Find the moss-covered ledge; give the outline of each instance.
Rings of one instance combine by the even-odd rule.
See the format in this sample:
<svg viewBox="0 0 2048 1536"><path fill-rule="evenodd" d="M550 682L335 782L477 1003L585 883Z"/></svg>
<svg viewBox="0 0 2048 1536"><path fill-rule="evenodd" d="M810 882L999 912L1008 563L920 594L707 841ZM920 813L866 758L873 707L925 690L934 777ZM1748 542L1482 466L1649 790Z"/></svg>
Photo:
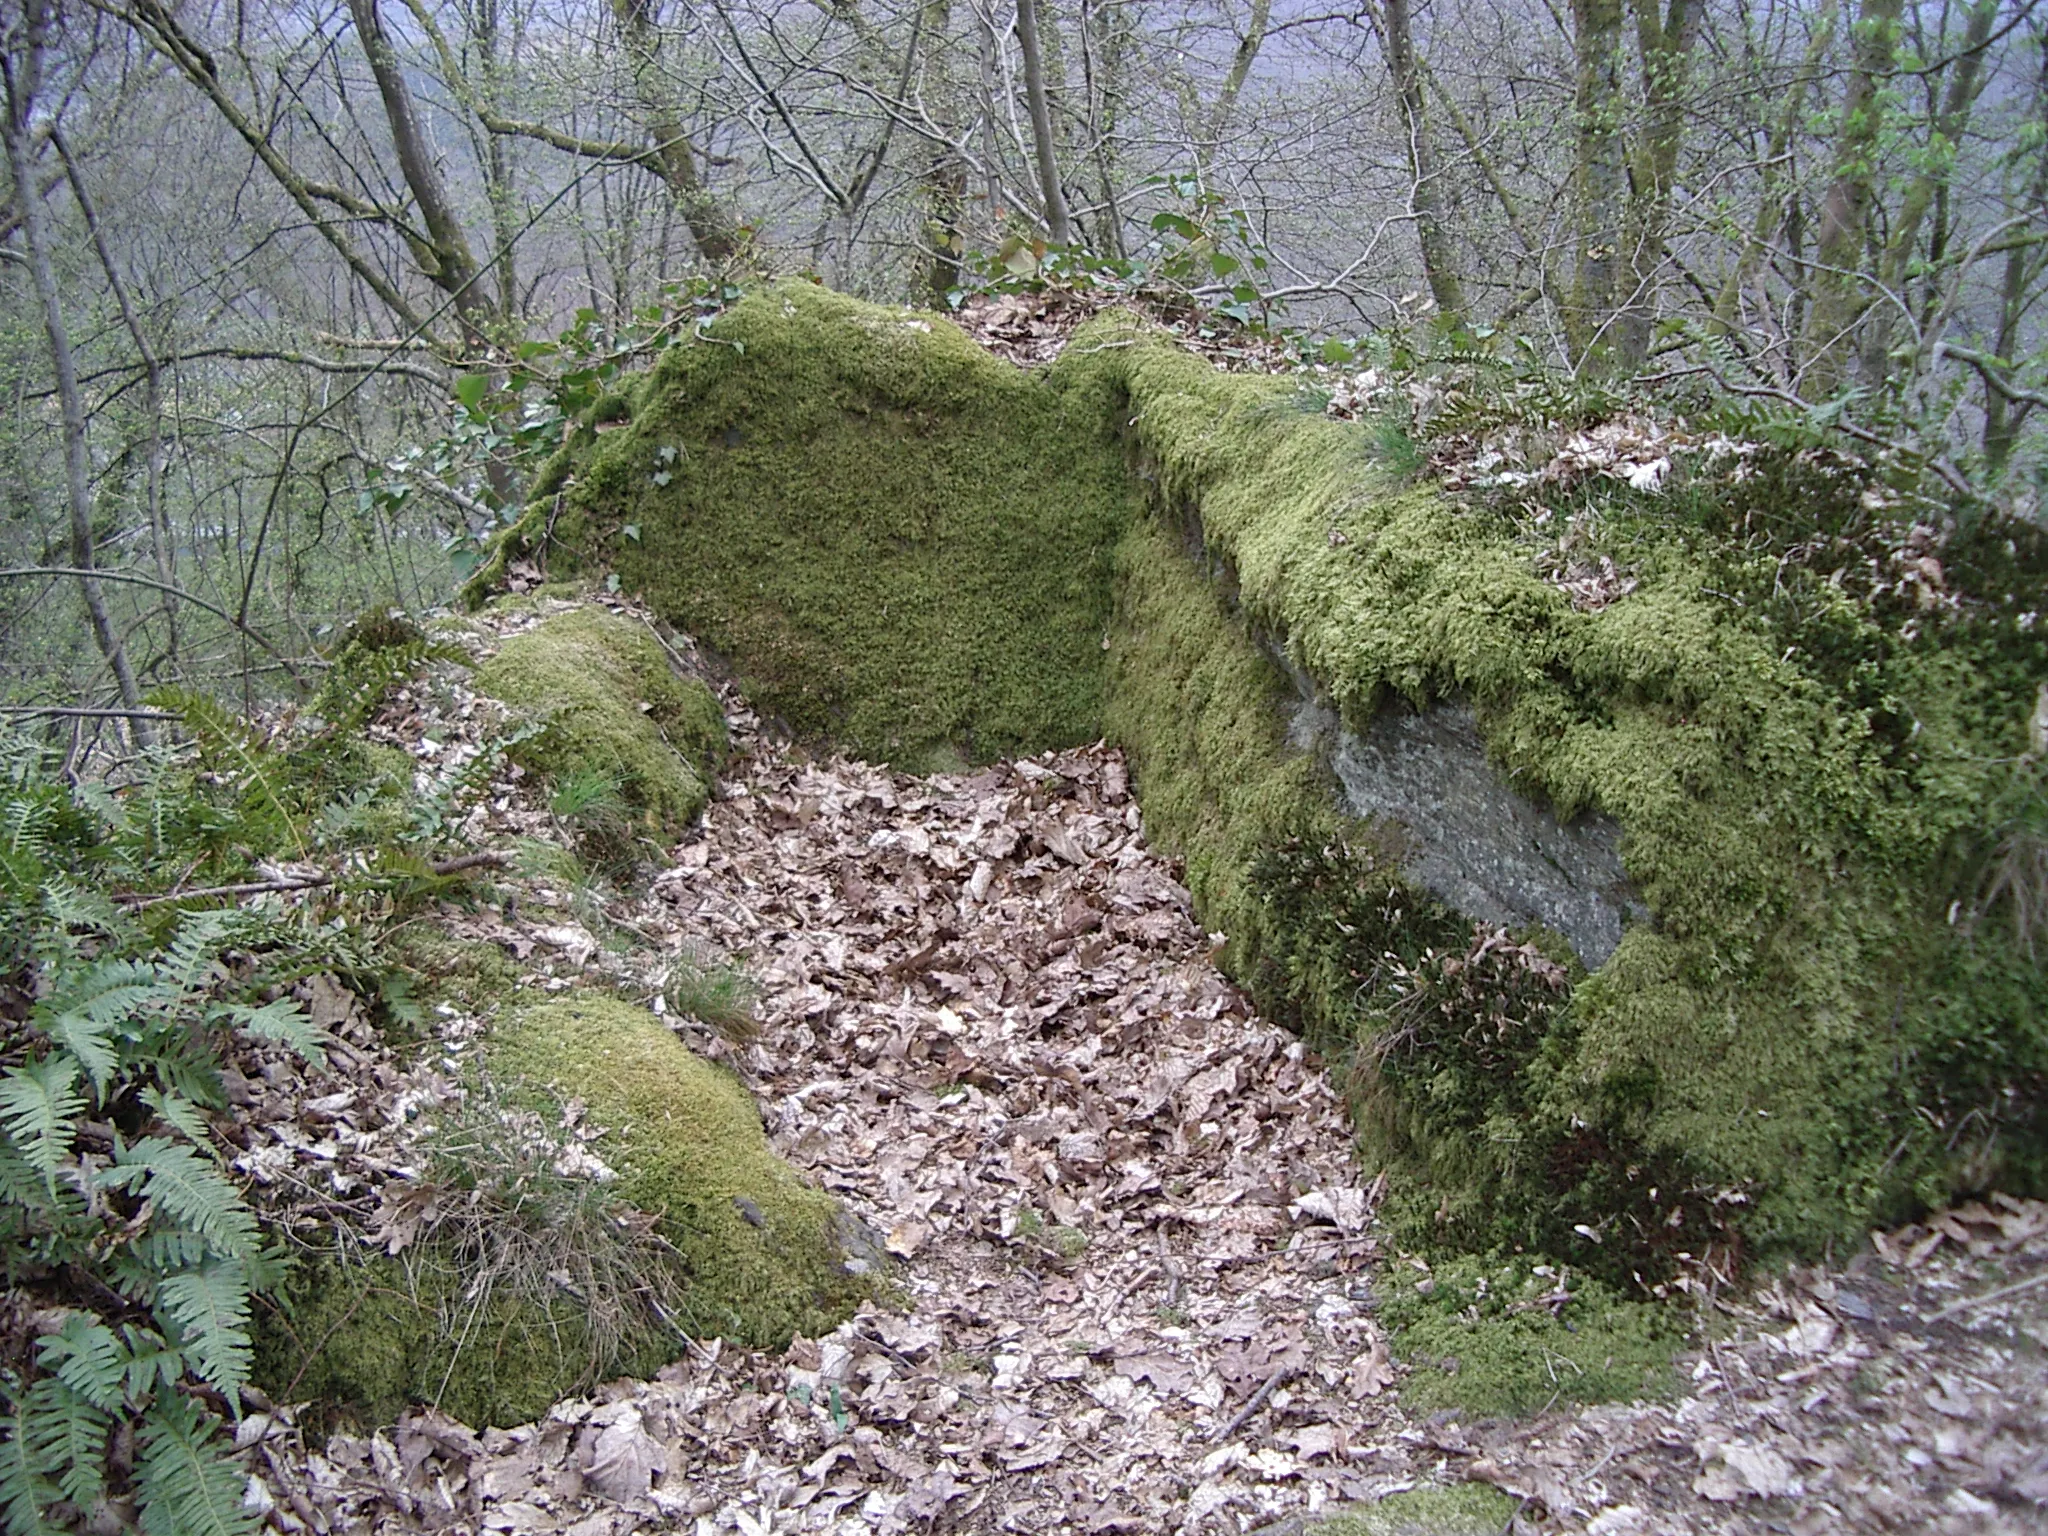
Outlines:
<svg viewBox="0 0 2048 1536"><path fill-rule="evenodd" d="M1880 644L1876 623L1839 595L1839 620L1884 667L1876 687L1912 725L1908 751L1873 711L1712 591L1698 547L1660 546L1636 593L1598 612L1578 611L1498 522L1374 468L1365 429L1303 408L1290 381L1226 376L1129 320L1114 316L1083 336L1116 371L1160 523L1190 529L1130 557L1148 590L1122 594L1131 663L1114 670L1113 732L1132 752L1150 829L1224 898L1225 924L1256 939L1238 972L1270 1000L1357 1037L1367 1143L1427 1175L1412 1204L1438 1235L1540 1246L1624 1277L1712 1247L1816 1247L1970 1186L2040 1187L2044 1176L2040 1087L2048 1080L2048 983L2009 929L1956 922L1970 873L1955 866L2011 794L2035 677L2048 674L2048 637L2015 633L2010 615L1941 644ZM1621 823L1625 868L1653 915L1628 929L1610 961L1550 996L1494 959L1494 1002L1425 959L1430 948L1463 947L1427 903L1400 899L1373 836L1332 837L1311 814L1290 847L1240 829L1274 822L1265 796L1241 815L1217 810L1289 762L1274 728L1261 770L1218 767L1176 729L1174 701L1200 696L1227 652L1252 679L1257 642L1276 642L1357 732L1385 708L1470 699L1495 767L1565 816L1596 809ZM1197 616L1206 632L1154 645L1161 624ZM1430 1025L1443 1006L1469 1015L1457 1028ZM1202 606L1219 571L1232 601Z"/></svg>
<svg viewBox="0 0 2048 1536"><path fill-rule="evenodd" d="M1588 613L1543 579L1512 527L1375 467L1366 428L1328 419L1286 379L1224 375L1127 314L1098 318L1047 373L1027 377L983 354L946 321L794 285L754 293L613 403L611 431L583 428L504 551L546 549L556 568L606 569L729 656L754 701L802 735L918 767L1107 735L1130 751L1151 836L1183 858L1206 921L1230 936L1225 962L1267 1007L1349 1050L1368 1156L1399 1167L1414 1230L1458 1245L1538 1248L1626 1283L1704 1256L1823 1245L1968 1186L2040 1187L2047 1144L2048 986L2007 927L1951 920L1970 890L1966 855L2004 815L2048 636L1893 645L1846 592L1817 591L1846 653L1875 659L1851 681L1781 647L1768 627L1711 591L1718 545L1662 540L1632 595ZM1541 929L1492 937L1409 883L1401 831L1343 816L1328 765L1288 736L1298 680L1354 734L1389 708L1467 707L1494 768L1564 821L1594 811L1617 823L1629 898L1649 915L1587 950L1594 973Z"/></svg>

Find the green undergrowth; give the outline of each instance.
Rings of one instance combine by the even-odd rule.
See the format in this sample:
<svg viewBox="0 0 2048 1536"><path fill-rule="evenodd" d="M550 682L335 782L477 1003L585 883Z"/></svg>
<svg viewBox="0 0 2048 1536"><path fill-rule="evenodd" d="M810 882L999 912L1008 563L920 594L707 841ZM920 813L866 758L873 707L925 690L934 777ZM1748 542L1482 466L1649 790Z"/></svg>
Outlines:
<svg viewBox="0 0 2048 1536"><path fill-rule="evenodd" d="M1517 1501L1493 1488L1475 1483L1460 1486L1416 1488L1390 1495L1371 1504L1348 1507L1314 1520L1304 1528L1306 1536L1500 1536L1517 1510Z"/></svg>
<svg viewBox="0 0 2048 1536"><path fill-rule="evenodd" d="M1400 1390L1405 1403L1421 1412L1450 1408L1488 1416L1528 1416L1557 1403L1618 1401L1666 1396L1674 1385L1672 1357L1687 1342L1683 1321L1669 1308L1621 1294L1591 1277L1563 1273L1525 1258L1488 1260L1470 1256L1439 1261L1424 1275L1391 1264L1381 1284L1381 1318L1391 1331L1394 1350L1411 1369Z"/></svg>
<svg viewBox="0 0 2048 1536"><path fill-rule="evenodd" d="M1101 705L1100 633L1110 605L1109 551L1135 504L1115 436L1112 391L1100 378L1049 385L992 358L946 322L789 283L753 294L607 404L612 431L583 427L543 477L531 511L498 553L543 552L553 572L609 569L669 620L730 657L753 702L805 739L829 740L871 758L920 766L1080 742L1096 735Z"/></svg>
<svg viewBox="0 0 2048 1536"><path fill-rule="evenodd" d="M1605 490L1552 514L1444 495L1402 477L1418 456L1391 424L1334 422L1290 380L1223 374L1127 314L1098 317L1040 377L1009 371L941 321L781 286L749 297L633 387L602 437L586 425L550 469L527 520L499 551L617 576L726 653L757 703L805 735L911 765L1108 736L1128 749L1154 844L1183 858L1205 923L1228 934L1225 964L1266 1009L1303 1027L1347 1063L1368 1161L1398 1170L1391 1210L1408 1240L1435 1247L1548 1253L1624 1289L1778 1250L1814 1251L1972 1187L2040 1188L2048 1139L2048 995L2036 958L2048 800L2026 725L2048 658L2038 601L2048 570L2039 534L1956 508L1940 538L1903 531L1883 479L1797 444L1762 444L1735 470L1676 475L1663 498ZM1627 873L1650 913L1590 977L1543 936L1480 930L1407 884L1401 831L1342 820L1316 755L1288 742L1293 673L1354 730L1386 708L1469 701L1498 770L1567 819L1594 810L1620 822ZM1564 555L1619 558L1637 585L1604 608L1582 610L1542 573Z"/></svg>
<svg viewBox="0 0 2048 1536"><path fill-rule="evenodd" d="M672 838L702 810L726 744L725 719L715 696L702 681L678 677L660 643L646 628L593 605L559 610L534 627L512 636L476 671L476 688L521 712L541 728L513 749L514 760L542 775L561 794L565 787L585 786L576 809L587 810L601 797L589 785L615 796L644 835Z"/></svg>

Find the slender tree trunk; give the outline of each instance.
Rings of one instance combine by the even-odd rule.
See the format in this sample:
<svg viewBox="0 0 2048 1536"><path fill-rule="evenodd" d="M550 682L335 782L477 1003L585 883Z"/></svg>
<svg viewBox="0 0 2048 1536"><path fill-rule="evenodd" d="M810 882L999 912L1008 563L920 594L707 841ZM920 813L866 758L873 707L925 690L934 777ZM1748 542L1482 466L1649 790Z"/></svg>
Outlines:
<svg viewBox="0 0 2048 1536"><path fill-rule="evenodd" d="M1129 38L1121 20L1120 0L1083 0L1081 31L1090 100L1089 123L1093 157L1100 184L1097 243L1103 253L1123 258L1127 251L1117 185L1117 140L1121 124L1123 68Z"/></svg>
<svg viewBox="0 0 2048 1536"><path fill-rule="evenodd" d="M1871 301L1867 285L1860 275L1872 202L1883 83L1895 63L1904 0L1863 0L1854 35L1851 69L1837 141L1834 174L1820 211L1806 333L1808 358L1801 382L1810 398L1833 396L1845 379L1847 363L1855 352L1853 333Z"/></svg>
<svg viewBox="0 0 2048 1536"><path fill-rule="evenodd" d="M160 610L166 627L163 654L175 664L179 651L179 611L172 589L176 587L175 541L163 508L163 456L162 365L130 298L105 237L95 206L61 131L52 128L51 139L63 165L76 202L126 328L144 367L144 410L147 423L144 475L144 499L152 557L162 591Z"/></svg>
<svg viewBox="0 0 2048 1536"><path fill-rule="evenodd" d="M920 24L922 59L920 95L938 137L923 145L919 181L929 255L924 284L933 308L946 309L951 292L961 285L965 237L962 222L966 198L966 167L956 146L960 129L957 87L951 66L951 0L925 0Z"/></svg>
<svg viewBox="0 0 2048 1536"><path fill-rule="evenodd" d="M1660 16L1656 0L1634 0L1646 114L1645 124L1635 148L1623 240L1629 292L1623 297L1615 326L1617 366L1624 372L1638 369L1647 356L1655 314L1655 293L1665 261L1665 243L1683 133L1684 98L1699 12L1691 0L1668 0L1668 9Z"/></svg>
<svg viewBox="0 0 2048 1536"><path fill-rule="evenodd" d="M1271 0L1253 0L1246 26L1233 53L1232 62L1208 114L1195 149L1198 175L1207 183L1209 169L1230 129L1239 97L1264 43L1271 20Z"/></svg>
<svg viewBox="0 0 2048 1536"><path fill-rule="evenodd" d="M430 153L403 71L383 25L376 0L349 0L349 9L377 86L401 171L425 227L426 243L416 243L416 259L434 284L448 294L474 344L488 345L494 338L499 319L439 169Z"/></svg>
<svg viewBox="0 0 2048 1536"><path fill-rule="evenodd" d="M0 48L0 65L6 91L5 146L19 201L27 258L41 306L60 400L73 565L96 643L115 679L124 708L140 710L142 701L132 667L108 613L99 582L94 578L95 558L87 458L87 424L54 272L49 230L29 148L35 96L40 87L49 16L45 0L25 0L12 47ZM128 724L139 746L153 744L153 728L145 718L132 717Z"/></svg>
<svg viewBox="0 0 2048 1536"><path fill-rule="evenodd" d="M648 117L648 129L654 137L664 179L702 256L709 262L721 263L732 260L744 247L744 237L729 208L703 185L682 121L659 69L658 0L612 0L613 13L620 26L632 68L635 90Z"/></svg>
<svg viewBox="0 0 2048 1536"><path fill-rule="evenodd" d="M1619 71L1623 0L1572 0L1576 64L1576 168L1577 236L1576 269L1564 315L1567 340L1583 368L1597 374L1613 368L1614 348L1609 328L1615 310L1622 237L1621 227L1625 182Z"/></svg>
<svg viewBox="0 0 2048 1536"><path fill-rule="evenodd" d="M1044 220L1051 243L1059 247L1072 243L1071 221L1057 163L1055 138L1038 29L1036 0L1018 0L1016 30L1020 46L1036 163L1044 205Z"/></svg>
<svg viewBox="0 0 2048 1536"><path fill-rule="evenodd" d="M1893 219L1880 261L1879 277L1884 287L1902 298L1923 222L1945 194L1956 155L1985 81L1983 67L1986 48L2002 0L1976 0L1966 20L1963 52L1953 65L1940 108L1933 122L1923 170L1911 181ZM1876 304L1862 328L1860 369L1863 380L1874 387L1887 377L1891 339L1900 314L1890 303Z"/></svg>
<svg viewBox="0 0 2048 1536"><path fill-rule="evenodd" d="M1400 108L1413 188L1410 201L1425 275L1439 314L1455 320L1464 315L1465 301L1455 257L1442 220L1443 198L1433 141L1426 117L1423 81L1413 44L1409 0L1384 0L1385 43L1390 76Z"/></svg>
<svg viewBox="0 0 2048 1536"><path fill-rule="evenodd" d="M1742 296L1761 267L1772 240L1780 234L1787 219L1794 174L1787 161L1823 60L1832 46L1839 0L1825 0L1800 72L1772 126L1760 172L1762 188L1750 234L1717 297L1714 312L1717 326L1725 333L1734 333L1740 324Z"/></svg>
<svg viewBox="0 0 2048 1536"><path fill-rule="evenodd" d="M2015 360L2021 345L2022 325L2028 310L2028 297L2048 261L2040 246L2016 239L2008 250L2000 283L1995 352L2000 359ZM2034 408L2029 402L2009 400L1987 384L1982 444L1987 465L1995 475L2003 472L2009 462L2021 430ZM2048 204L2048 143L2033 146L2033 167L2019 205L2039 208ZM2034 97L2036 122L2048 120L2048 44L2039 48L2040 58Z"/></svg>

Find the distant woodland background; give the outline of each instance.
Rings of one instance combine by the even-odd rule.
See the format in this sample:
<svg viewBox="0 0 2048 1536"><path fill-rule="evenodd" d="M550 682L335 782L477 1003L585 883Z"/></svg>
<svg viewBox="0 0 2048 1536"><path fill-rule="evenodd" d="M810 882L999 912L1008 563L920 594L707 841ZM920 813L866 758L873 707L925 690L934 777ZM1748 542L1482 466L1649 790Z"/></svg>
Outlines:
<svg viewBox="0 0 2048 1536"><path fill-rule="evenodd" d="M2048 381L2048 9L2035 0L449 0L445 0L3 0L6 163L0 232L0 697L13 709L136 707L158 683L267 694L303 674L336 626L371 605L441 600L520 499L523 475L615 375L690 331L756 271L807 271L848 292L944 308L976 290L1047 283L1165 291L1347 368L1486 353L1525 373L1685 402L1739 400L1932 474L1957 502L2037 514Z"/></svg>

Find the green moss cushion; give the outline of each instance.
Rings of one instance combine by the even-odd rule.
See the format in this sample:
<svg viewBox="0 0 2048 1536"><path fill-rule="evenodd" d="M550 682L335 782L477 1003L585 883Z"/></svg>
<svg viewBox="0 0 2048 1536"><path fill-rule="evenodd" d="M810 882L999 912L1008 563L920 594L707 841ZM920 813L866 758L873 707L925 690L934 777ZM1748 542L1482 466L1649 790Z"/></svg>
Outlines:
<svg viewBox="0 0 2048 1536"><path fill-rule="evenodd" d="M514 750L521 763L558 782L580 772L596 772L616 781L622 797L657 835L674 835L703 809L727 737L719 702L703 682L676 676L659 642L643 627L594 606L563 611L508 639L475 673L477 690L546 725L543 731Z"/></svg>

